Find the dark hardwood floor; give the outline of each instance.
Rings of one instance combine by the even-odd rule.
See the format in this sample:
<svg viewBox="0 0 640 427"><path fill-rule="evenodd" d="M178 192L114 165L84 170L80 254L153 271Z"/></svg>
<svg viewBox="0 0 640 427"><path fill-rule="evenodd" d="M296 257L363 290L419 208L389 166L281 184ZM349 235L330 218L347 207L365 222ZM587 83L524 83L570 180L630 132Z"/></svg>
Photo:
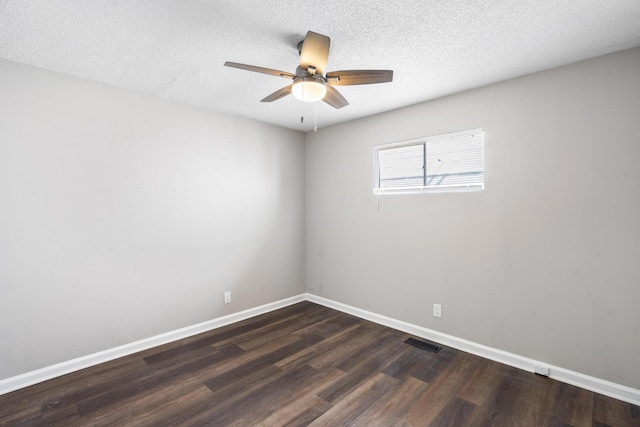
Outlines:
<svg viewBox="0 0 640 427"><path fill-rule="evenodd" d="M0 425L21 426L59 425L64 426L166 426L170 425L251 426L348 426L640 426L640 407L626 403L446 347L436 354L403 343L410 335L307 302L303 302L280 310L100 365L0 396Z"/></svg>

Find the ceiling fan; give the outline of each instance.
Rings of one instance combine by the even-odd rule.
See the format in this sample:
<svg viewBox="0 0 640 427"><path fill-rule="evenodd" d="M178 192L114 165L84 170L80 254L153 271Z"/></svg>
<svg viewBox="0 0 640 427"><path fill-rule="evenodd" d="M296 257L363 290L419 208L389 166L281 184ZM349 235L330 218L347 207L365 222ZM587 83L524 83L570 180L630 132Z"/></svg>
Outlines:
<svg viewBox="0 0 640 427"><path fill-rule="evenodd" d="M295 74L267 68L232 62L225 62L225 66L282 77L293 81L293 83L276 91L264 98L260 102L272 102L291 94L304 102L313 102L321 100L337 109L342 108L350 103L332 86L339 86L356 85L391 82L393 77L393 70L347 70L326 72L326 68L329 54L330 38L314 32L308 31L304 40L297 44L300 57L300 64L297 68Z"/></svg>

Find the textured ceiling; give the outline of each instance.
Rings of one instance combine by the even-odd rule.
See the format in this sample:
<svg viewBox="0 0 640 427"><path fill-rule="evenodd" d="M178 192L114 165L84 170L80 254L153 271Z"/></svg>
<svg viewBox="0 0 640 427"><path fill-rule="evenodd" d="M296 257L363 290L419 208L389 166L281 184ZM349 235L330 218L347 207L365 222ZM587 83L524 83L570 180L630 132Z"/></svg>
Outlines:
<svg viewBox="0 0 640 427"><path fill-rule="evenodd" d="M0 0L0 57L217 111L251 118L306 132L313 128L314 104L304 104L305 124L299 123L303 104L290 96L272 103L259 103L260 99L290 82L281 78L224 67L225 60L294 72L298 62L297 44L309 29L332 38L328 70L361 69L394 69L393 83L338 88L351 104L339 111L321 102L316 104L318 127L362 117L565 64L640 45L640 0L407 0L371 2L360 1L284 2L280 0L247 1L243 0Z"/></svg>

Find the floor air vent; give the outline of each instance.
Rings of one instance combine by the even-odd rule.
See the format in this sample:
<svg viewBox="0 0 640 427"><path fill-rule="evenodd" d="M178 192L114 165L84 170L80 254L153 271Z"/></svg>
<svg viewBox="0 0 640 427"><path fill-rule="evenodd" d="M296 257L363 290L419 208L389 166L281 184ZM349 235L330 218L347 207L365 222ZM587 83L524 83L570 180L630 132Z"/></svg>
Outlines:
<svg viewBox="0 0 640 427"><path fill-rule="evenodd" d="M432 352L436 352L440 351L441 347L412 338L409 338L403 342L425 350Z"/></svg>

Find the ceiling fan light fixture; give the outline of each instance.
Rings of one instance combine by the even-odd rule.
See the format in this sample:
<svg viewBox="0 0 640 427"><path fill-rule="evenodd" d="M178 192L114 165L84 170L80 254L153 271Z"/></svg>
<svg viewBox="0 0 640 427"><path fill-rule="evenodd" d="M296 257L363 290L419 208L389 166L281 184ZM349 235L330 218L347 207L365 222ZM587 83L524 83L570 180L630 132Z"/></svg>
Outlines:
<svg viewBox="0 0 640 427"><path fill-rule="evenodd" d="M316 102L323 99L327 91L326 84L323 80L313 77L300 77L295 80L292 86L292 92L295 98L304 102Z"/></svg>

